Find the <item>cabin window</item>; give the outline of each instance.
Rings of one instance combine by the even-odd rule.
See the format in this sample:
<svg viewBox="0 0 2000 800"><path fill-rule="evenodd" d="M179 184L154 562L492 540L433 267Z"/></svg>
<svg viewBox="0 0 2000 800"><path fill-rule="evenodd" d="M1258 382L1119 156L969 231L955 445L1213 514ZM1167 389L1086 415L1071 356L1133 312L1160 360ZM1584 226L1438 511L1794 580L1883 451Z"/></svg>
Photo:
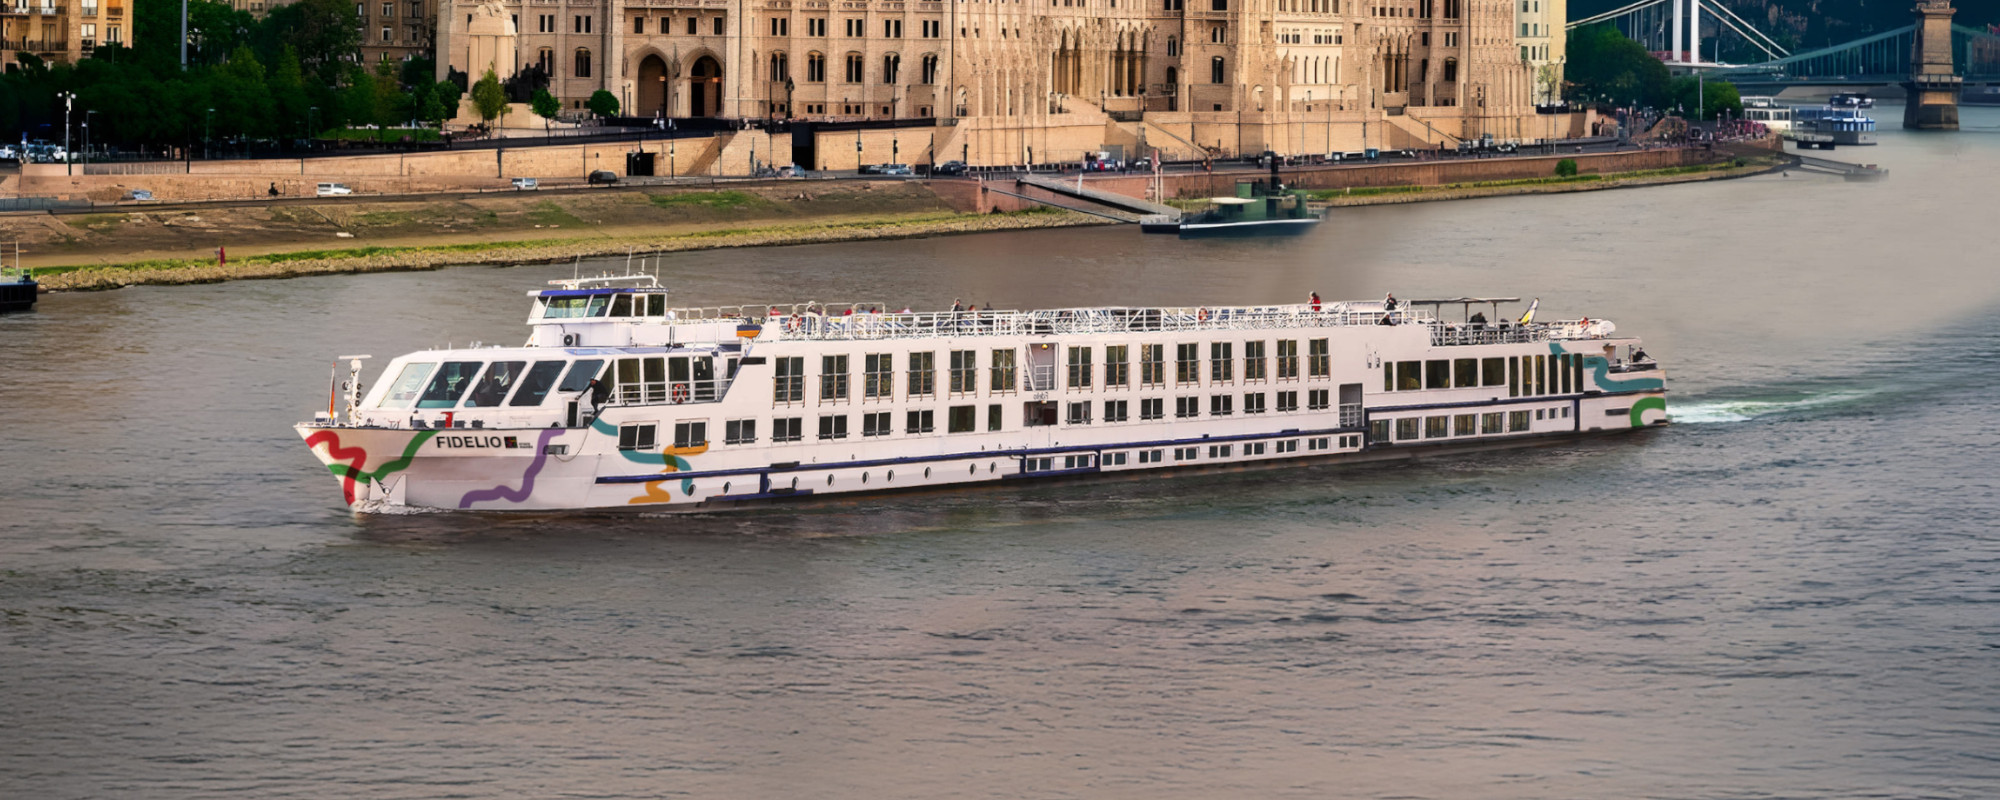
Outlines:
<svg viewBox="0 0 2000 800"><path fill-rule="evenodd" d="M1260 414L1266 412L1266 395L1262 393L1250 393L1244 395L1243 411L1247 414Z"/></svg>
<svg viewBox="0 0 2000 800"><path fill-rule="evenodd" d="M1534 357L1535 363L1535 381L1538 395L1545 395L1549 393L1549 356L1538 355Z"/></svg>
<svg viewBox="0 0 2000 800"><path fill-rule="evenodd" d="M1479 364L1477 359L1463 358L1453 361L1453 385L1458 388L1479 387Z"/></svg>
<svg viewBox="0 0 2000 800"><path fill-rule="evenodd" d="M1477 415L1466 414L1464 415L1454 415L1453 420L1453 436L1466 436L1475 435L1476 429Z"/></svg>
<svg viewBox="0 0 2000 800"><path fill-rule="evenodd" d="M757 440L756 432L757 422L754 418L745 420L733 420L725 422L725 444L752 444Z"/></svg>
<svg viewBox="0 0 2000 800"><path fill-rule="evenodd" d="M889 354L868 354L864 360L864 398L893 398L893 357Z"/></svg>
<svg viewBox="0 0 2000 800"><path fill-rule="evenodd" d="M1210 397L1210 416L1227 416L1233 412L1233 395L1216 395Z"/></svg>
<svg viewBox="0 0 2000 800"><path fill-rule="evenodd" d="M1330 407L1330 390L1324 389L1308 390L1308 410L1324 410Z"/></svg>
<svg viewBox="0 0 2000 800"><path fill-rule="evenodd" d="M928 433L934 431L934 412L930 410L913 410L906 413L906 432L911 434Z"/></svg>
<svg viewBox="0 0 2000 800"><path fill-rule="evenodd" d="M1510 432L1520 432L1529 430L1531 425L1529 412L1524 410L1522 411L1512 411L1508 412L1508 427Z"/></svg>
<svg viewBox="0 0 2000 800"><path fill-rule="evenodd" d="M988 406L988 431L996 432L1002 431L1004 426L1003 413L1003 406L998 404L993 404Z"/></svg>
<svg viewBox="0 0 2000 800"><path fill-rule="evenodd" d="M494 407L502 404L526 368L527 361L511 361L509 362L495 362L490 365L468 395L464 403L465 408L486 407Z"/></svg>
<svg viewBox="0 0 2000 800"><path fill-rule="evenodd" d="M863 414L863 437L872 437L889 435L892 431L891 412L883 411Z"/></svg>
<svg viewBox="0 0 2000 800"><path fill-rule="evenodd" d="M1378 442L1390 442L1389 435L1390 420L1371 420L1369 425L1368 440Z"/></svg>
<svg viewBox="0 0 2000 800"><path fill-rule="evenodd" d="M802 418L780 418L773 420L772 442L795 442L802 440Z"/></svg>
<svg viewBox="0 0 2000 800"><path fill-rule="evenodd" d="M1574 391L1579 392L1585 391L1585 387L1583 365L1584 357L1580 354L1571 355L1571 366L1573 374L1574 384Z"/></svg>
<svg viewBox="0 0 2000 800"><path fill-rule="evenodd" d="M696 357L691 360L692 370L692 379L694 384L693 395L695 400L701 402L711 401L715 399L716 384L714 368L714 361L712 357ZM677 369L680 359L676 359ZM679 376L674 380L683 380Z"/></svg>
<svg viewBox="0 0 2000 800"><path fill-rule="evenodd" d="M1156 387L1164 385L1164 345L1156 344L1142 345L1141 362L1141 385L1145 387Z"/></svg>
<svg viewBox="0 0 2000 800"><path fill-rule="evenodd" d="M1199 383L1199 353L1197 344L1187 343L1177 345L1177 366L1176 383L1182 385Z"/></svg>
<svg viewBox="0 0 2000 800"><path fill-rule="evenodd" d="M1092 384L1093 371L1091 361L1093 347L1067 347L1067 359L1068 387L1075 389L1088 389Z"/></svg>
<svg viewBox="0 0 2000 800"><path fill-rule="evenodd" d="M908 353L908 392L910 397L931 396L935 395L935 354L930 352Z"/></svg>
<svg viewBox="0 0 2000 800"><path fill-rule="evenodd" d="M846 415L821 415L818 422L818 440L836 440L846 438L848 430L848 419Z"/></svg>
<svg viewBox="0 0 2000 800"><path fill-rule="evenodd" d="M1506 382L1505 358L1497 357L1482 359L1482 385L1490 387L1502 385Z"/></svg>
<svg viewBox="0 0 2000 800"><path fill-rule="evenodd" d="M1247 381L1263 381L1267 378L1266 343L1262 341L1245 342L1243 357L1243 378Z"/></svg>
<svg viewBox="0 0 2000 800"><path fill-rule="evenodd" d="M1330 360L1328 339L1315 339L1309 341L1308 356L1309 377L1320 378L1330 377Z"/></svg>
<svg viewBox="0 0 2000 800"><path fill-rule="evenodd" d="M1415 361L1396 362L1397 376L1397 391L1418 390L1423 388L1420 370L1423 362Z"/></svg>
<svg viewBox="0 0 2000 800"><path fill-rule="evenodd" d="M1425 363L1425 385L1421 388L1432 389L1446 389L1451 388L1451 362L1447 360L1430 360Z"/></svg>
<svg viewBox="0 0 2000 800"><path fill-rule="evenodd" d="M1519 357L1508 357L1507 362L1509 397L1520 397L1521 390Z"/></svg>
<svg viewBox="0 0 2000 800"><path fill-rule="evenodd" d="M675 425L674 448L698 448L707 445L706 432L706 421L698 422L680 422Z"/></svg>
<svg viewBox="0 0 2000 800"><path fill-rule="evenodd" d="M1088 425L1091 421L1091 402L1068 402L1066 410L1066 422L1071 425Z"/></svg>
<svg viewBox="0 0 2000 800"><path fill-rule="evenodd" d="M660 294L647 295L647 302L648 308L646 312L648 316L660 317L666 315L666 306L667 296Z"/></svg>
<svg viewBox="0 0 2000 800"><path fill-rule="evenodd" d="M590 388L592 381L596 379L605 362L597 359L575 361L556 391L565 394L582 392Z"/></svg>
<svg viewBox="0 0 2000 800"><path fill-rule="evenodd" d="M627 317L632 316L632 296L628 294L618 294L613 297L609 313L609 317ZM643 305L640 310L643 312Z"/></svg>
<svg viewBox="0 0 2000 800"><path fill-rule="evenodd" d="M535 363L520 380L520 386L507 405L514 407L531 407L540 405L554 386L565 365L563 361L541 361Z"/></svg>
<svg viewBox="0 0 2000 800"><path fill-rule="evenodd" d="M1211 458L1230 458L1233 454L1233 445L1210 445L1208 449L1208 456Z"/></svg>
<svg viewBox="0 0 2000 800"><path fill-rule="evenodd" d="M1409 417L1395 420L1396 432L1396 437L1398 441L1418 439L1420 435L1422 419L1415 417Z"/></svg>
<svg viewBox="0 0 2000 800"><path fill-rule="evenodd" d="M1560 392L1564 394L1573 393L1573 385L1571 364L1577 357L1573 355L1564 354L1557 357L1559 362L1561 375L1560 384Z"/></svg>
<svg viewBox="0 0 2000 800"><path fill-rule="evenodd" d="M1277 357L1276 364L1276 377L1280 380L1287 380L1299 378L1299 366L1297 340L1278 340L1276 344Z"/></svg>
<svg viewBox="0 0 2000 800"><path fill-rule="evenodd" d="M624 451L641 451L653 449L656 445L656 427L653 423L639 425L621 425L618 430L619 434L619 450Z"/></svg>
<svg viewBox="0 0 2000 800"><path fill-rule="evenodd" d="M1128 385L1129 371L1129 347L1125 345L1112 345L1105 348L1105 367L1104 384L1107 388L1122 387Z"/></svg>
<svg viewBox="0 0 2000 800"><path fill-rule="evenodd" d="M387 409L398 409L409 408L417 399L435 363L407 363L403 368L378 406Z"/></svg>
<svg viewBox="0 0 2000 800"><path fill-rule="evenodd" d="M1215 382L1228 382L1233 380L1233 344L1224 342L1211 343L1211 380Z"/></svg>
<svg viewBox="0 0 2000 800"><path fill-rule="evenodd" d="M775 365L775 403L803 402L803 386L804 380L803 357L779 357L774 359Z"/></svg>
<svg viewBox="0 0 2000 800"><path fill-rule="evenodd" d="M1199 416L1199 397L1181 397L1176 399L1176 418L1193 418Z"/></svg>
<svg viewBox="0 0 2000 800"><path fill-rule="evenodd" d="M1164 418L1164 399L1160 398L1141 399L1141 420L1157 420Z"/></svg>
<svg viewBox="0 0 2000 800"><path fill-rule="evenodd" d="M604 316L608 303L609 295L590 295L588 296L568 296L547 298L543 313L544 318L576 318Z"/></svg>
<svg viewBox="0 0 2000 800"><path fill-rule="evenodd" d="M1199 447L1186 447L1184 448L1175 448L1174 453L1174 459L1177 461L1191 461L1199 458Z"/></svg>
<svg viewBox="0 0 2000 800"><path fill-rule="evenodd" d="M976 350L955 350L950 352L949 375L949 392L957 395L976 393Z"/></svg>
<svg viewBox="0 0 2000 800"><path fill-rule="evenodd" d="M1276 410L1281 413L1294 412L1299 410L1298 391L1282 391L1277 393L1276 404Z"/></svg>
<svg viewBox="0 0 2000 800"><path fill-rule="evenodd" d="M843 355L822 356L822 364L820 398L822 403L837 400L844 400L848 398L849 377L848 372L848 356Z"/></svg>
<svg viewBox="0 0 2000 800"><path fill-rule="evenodd" d="M990 382L989 391L994 394L1015 392L1017 386L1016 351L1012 349L993 349L991 353L991 363L989 375Z"/></svg>
<svg viewBox="0 0 2000 800"><path fill-rule="evenodd" d="M977 407L969 404L964 406L951 406L948 411L948 433L961 433L972 432L976 430L977 414Z"/></svg>
<svg viewBox="0 0 2000 800"><path fill-rule="evenodd" d="M1104 406L1103 420L1108 423L1123 422L1128 420L1128 401L1119 400L1115 401L1105 401Z"/></svg>
<svg viewBox="0 0 2000 800"><path fill-rule="evenodd" d="M470 360L470 362L444 362L440 367L417 403L418 409L455 407L471 384L473 376L484 363Z"/></svg>

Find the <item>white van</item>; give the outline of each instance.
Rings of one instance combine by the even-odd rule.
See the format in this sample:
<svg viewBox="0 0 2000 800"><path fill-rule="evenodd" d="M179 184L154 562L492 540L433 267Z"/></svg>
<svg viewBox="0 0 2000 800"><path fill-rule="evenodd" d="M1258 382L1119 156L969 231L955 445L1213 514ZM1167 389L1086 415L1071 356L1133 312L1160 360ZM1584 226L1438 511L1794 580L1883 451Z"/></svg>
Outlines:
<svg viewBox="0 0 2000 800"><path fill-rule="evenodd" d="M341 183L318 183L316 189L316 195L324 197L327 196L337 196L350 195L353 193L350 188Z"/></svg>
<svg viewBox="0 0 2000 800"><path fill-rule="evenodd" d="M517 177L510 180L511 184L514 189L518 191L523 190L539 190L538 178L528 177Z"/></svg>

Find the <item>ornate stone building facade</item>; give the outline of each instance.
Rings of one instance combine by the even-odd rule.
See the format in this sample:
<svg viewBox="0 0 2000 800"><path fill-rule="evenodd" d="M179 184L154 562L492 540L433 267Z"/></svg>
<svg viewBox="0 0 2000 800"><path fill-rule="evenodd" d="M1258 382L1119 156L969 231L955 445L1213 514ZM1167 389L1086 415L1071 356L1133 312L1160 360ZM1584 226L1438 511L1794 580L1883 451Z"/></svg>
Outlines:
<svg viewBox="0 0 2000 800"><path fill-rule="evenodd" d="M0 5L0 66L11 68L18 60L17 53L30 53L46 61L73 63L91 55L99 44L132 44L131 0L4 0Z"/></svg>
<svg viewBox="0 0 2000 800"><path fill-rule="evenodd" d="M440 69L468 69L472 49L466 32L481 4L512 21L519 66L541 65L552 76L551 91L574 109L600 88L613 93L630 116L784 118L830 121L935 118L956 142L952 154L987 163L1066 160L1106 143L1196 152L1322 152L1359 146L1427 146L1470 137L1533 138L1535 69L1516 43L1516 0L513 0L461 1L442 12L438 27Z"/></svg>

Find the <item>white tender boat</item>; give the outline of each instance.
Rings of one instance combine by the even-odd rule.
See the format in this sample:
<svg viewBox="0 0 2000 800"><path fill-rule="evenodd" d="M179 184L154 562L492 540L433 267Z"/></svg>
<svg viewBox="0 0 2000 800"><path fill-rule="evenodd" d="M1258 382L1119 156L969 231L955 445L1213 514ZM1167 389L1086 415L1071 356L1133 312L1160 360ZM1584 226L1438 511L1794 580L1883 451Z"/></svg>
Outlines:
<svg viewBox="0 0 2000 800"><path fill-rule="evenodd" d="M1632 339L1602 320L1502 322L1441 321L1438 308L1517 302L1510 298L1458 298L1385 307L1384 303L881 313L879 304L802 304L779 307L670 308L667 293L647 274L559 281L533 297L527 345L419 351L393 359L365 397L358 382L364 356L341 356L325 410L296 428L357 511L416 507L491 511L588 509L701 510L839 495L1031 480L1195 473L1522 446L1557 438L1637 429L1665 423L1664 375Z"/></svg>

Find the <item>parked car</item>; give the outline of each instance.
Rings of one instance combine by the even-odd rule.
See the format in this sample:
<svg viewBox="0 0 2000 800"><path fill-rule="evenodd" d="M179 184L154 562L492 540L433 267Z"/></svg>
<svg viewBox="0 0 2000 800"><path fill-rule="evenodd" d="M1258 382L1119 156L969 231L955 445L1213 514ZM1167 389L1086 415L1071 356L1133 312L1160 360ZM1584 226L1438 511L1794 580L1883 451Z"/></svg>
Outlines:
<svg viewBox="0 0 2000 800"><path fill-rule="evenodd" d="M933 175L954 176L966 174L967 166L965 162L958 160L950 160L936 166L932 171Z"/></svg>
<svg viewBox="0 0 2000 800"><path fill-rule="evenodd" d="M127 191L124 195L123 199L129 201L145 202L154 200L153 194L150 190L140 189L133 189Z"/></svg>
<svg viewBox="0 0 2000 800"><path fill-rule="evenodd" d="M777 177L784 178L799 178L807 176L807 171L795 164L789 164L781 166L777 170Z"/></svg>
<svg viewBox="0 0 2000 800"><path fill-rule="evenodd" d="M518 191L525 190L538 190L539 186L538 179L530 177L518 177L511 180L512 188Z"/></svg>
<svg viewBox="0 0 2000 800"><path fill-rule="evenodd" d="M1518 144L1511 142L1504 142L1494 146L1496 151L1502 153L1514 153L1518 152Z"/></svg>
<svg viewBox="0 0 2000 800"><path fill-rule="evenodd" d="M883 174L882 171L886 165L880 164L869 164L865 165L861 165L858 170L859 174L867 175L872 174Z"/></svg>
<svg viewBox="0 0 2000 800"><path fill-rule="evenodd" d="M908 164L886 164L881 166L880 174L890 176L913 176L914 172Z"/></svg>
<svg viewBox="0 0 2000 800"><path fill-rule="evenodd" d="M1150 157L1142 157L1131 162L1131 169L1142 171L1151 171L1153 168L1153 159Z"/></svg>
<svg viewBox="0 0 2000 800"><path fill-rule="evenodd" d="M0 161L20 161L20 154L13 145L0 145Z"/></svg>
<svg viewBox="0 0 2000 800"><path fill-rule="evenodd" d="M338 196L351 195L353 192L351 188L341 183L319 183L316 187L316 195L324 197L329 196Z"/></svg>
<svg viewBox="0 0 2000 800"><path fill-rule="evenodd" d="M587 177L587 182L591 185L609 185L616 184L619 179L616 173L608 170L596 170L589 173Z"/></svg>
<svg viewBox="0 0 2000 800"><path fill-rule="evenodd" d="M1344 161L1359 161L1368 159L1370 154L1365 151L1349 151L1340 154L1339 160Z"/></svg>

